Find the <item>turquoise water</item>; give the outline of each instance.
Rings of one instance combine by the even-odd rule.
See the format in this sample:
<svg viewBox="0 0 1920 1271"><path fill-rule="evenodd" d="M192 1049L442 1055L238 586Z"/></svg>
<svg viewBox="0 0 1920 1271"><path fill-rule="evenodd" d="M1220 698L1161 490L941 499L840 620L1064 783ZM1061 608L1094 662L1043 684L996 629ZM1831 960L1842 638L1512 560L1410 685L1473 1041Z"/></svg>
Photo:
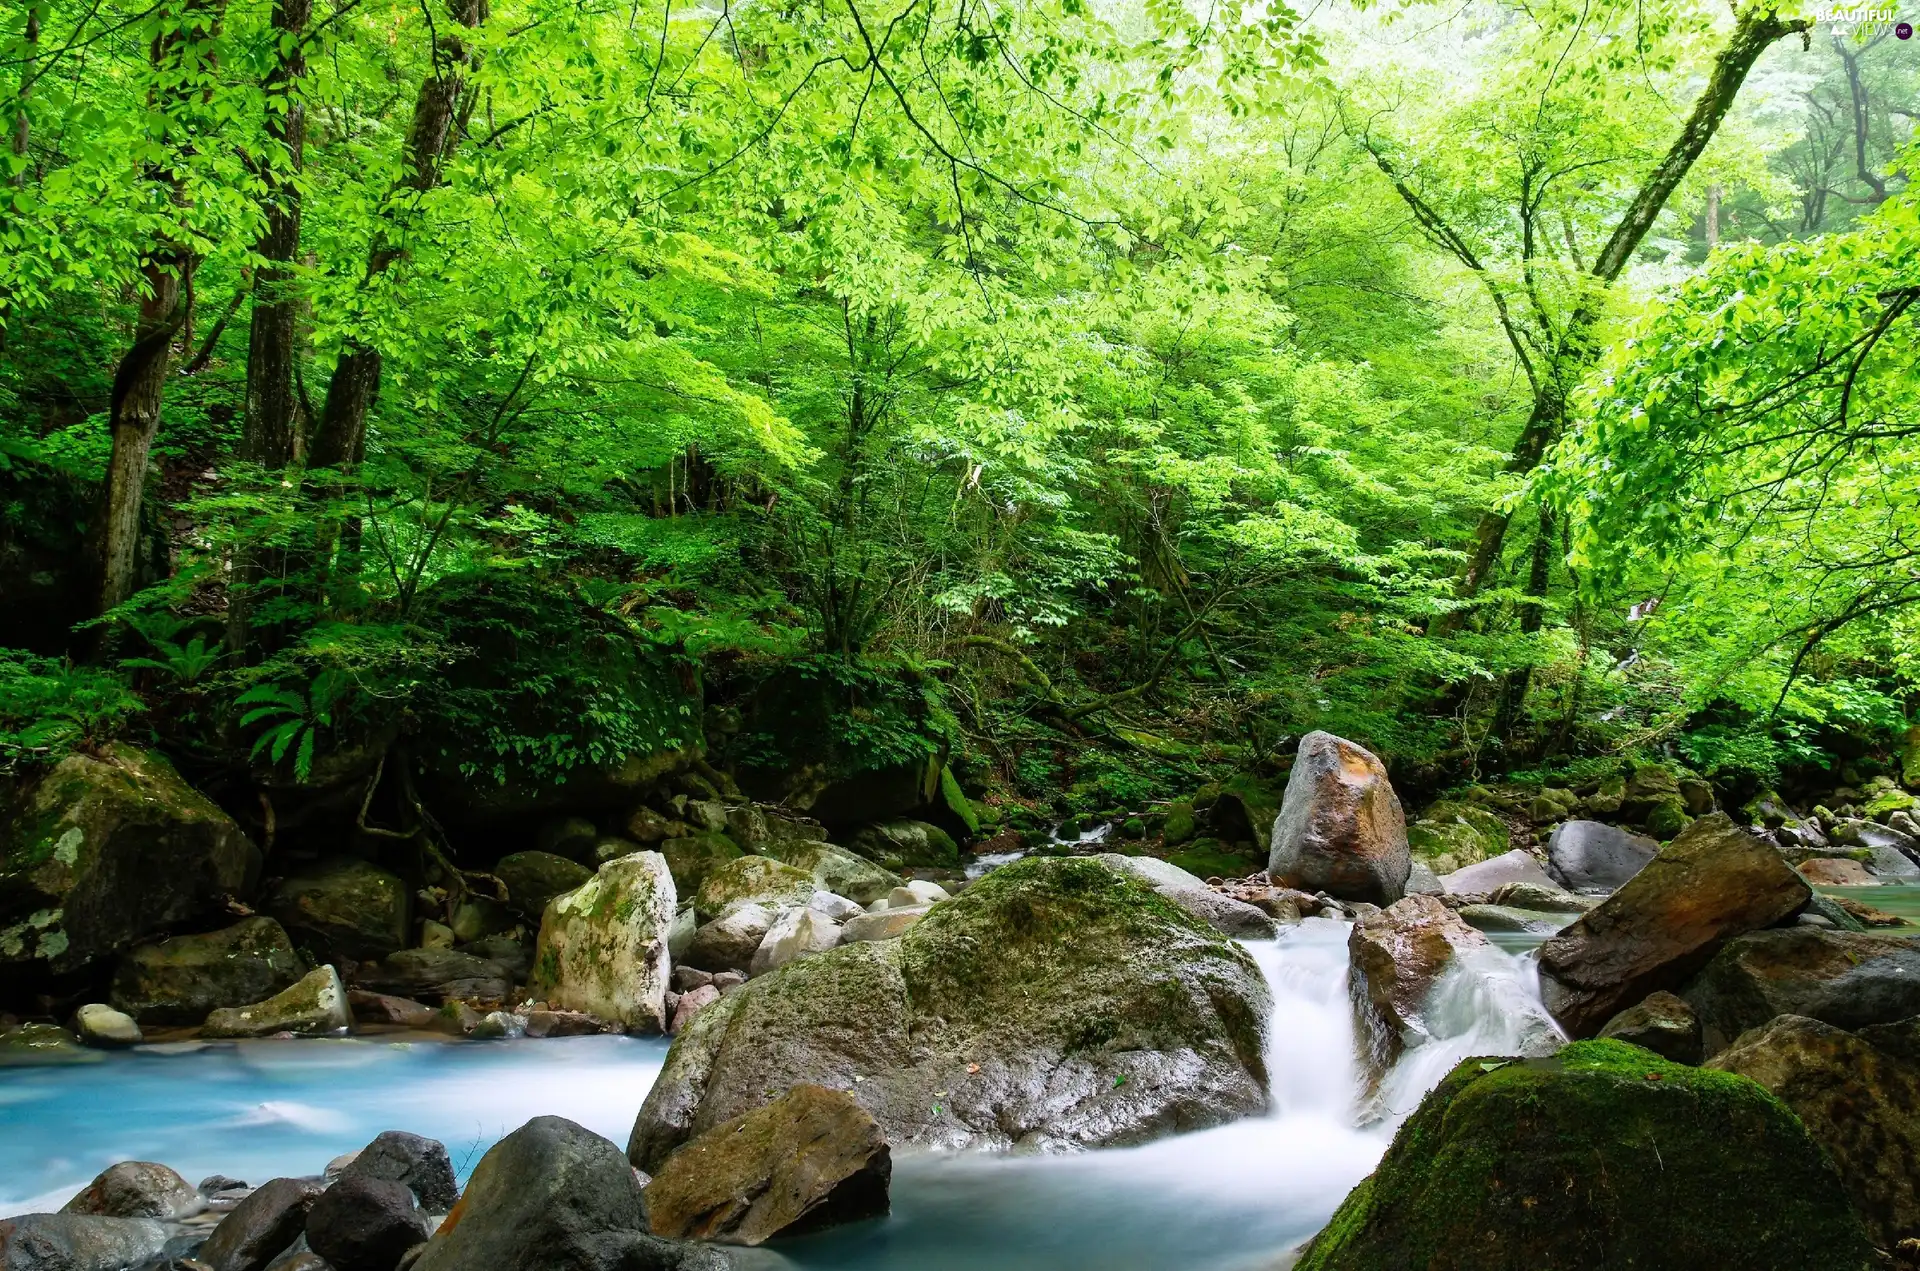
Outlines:
<svg viewBox="0 0 1920 1271"><path fill-rule="evenodd" d="M1920 923L1920 885L1896 884L1890 885L1819 889L1822 894L1847 897L1892 914L1906 918L1910 927ZM1885 931L1903 931L1899 928L1884 928Z"/></svg>

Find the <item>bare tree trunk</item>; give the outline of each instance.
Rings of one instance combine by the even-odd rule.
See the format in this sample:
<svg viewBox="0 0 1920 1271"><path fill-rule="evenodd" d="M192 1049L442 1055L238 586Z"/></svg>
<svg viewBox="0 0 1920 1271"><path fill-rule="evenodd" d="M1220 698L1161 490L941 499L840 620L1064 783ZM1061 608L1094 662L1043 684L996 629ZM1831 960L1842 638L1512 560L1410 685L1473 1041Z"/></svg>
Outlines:
<svg viewBox="0 0 1920 1271"><path fill-rule="evenodd" d="M1871 121L1868 94L1860 72L1859 55L1848 48L1843 37L1835 36L1834 47L1843 61L1849 88L1856 175L1871 190L1871 196L1864 201L1873 204L1884 202L1888 196L1885 181L1871 170L1867 161L1867 146ZM1869 49L1886 37L1884 30L1868 45Z"/></svg>
<svg viewBox="0 0 1920 1271"><path fill-rule="evenodd" d="M1706 242L1710 251L1717 247L1720 239L1720 210L1723 188L1716 183L1708 186L1704 221Z"/></svg>
<svg viewBox="0 0 1920 1271"><path fill-rule="evenodd" d="M171 344L185 316L184 292L199 261L187 245L163 240L152 245L141 264L143 290L133 345L122 358L115 375L109 413L112 442L102 513L99 609L104 612L125 601L134 591L139 524L148 460L159 423L171 358ZM155 38L151 58L159 79L175 86L156 89L149 104L168 118L189 103L196 90L186 86L194 77L182 73L193 61L212 59L211 45L223 17L225 0L185 0L178 28ZM149 166L140 179L166 186L175 209L186 200L184 175L176 168Z"/></svg>
<svg viewBox="0 0 1920 1271"><path fill-rule="evenodd" d="M26 49L23 59L20 86L16 99L15 114L11 136L12 154L21 161L20 169L12 176L12 184L19 187L25 185L30 134L29 102L34 82L41 29L41 9L39 4L30 2L26 11L23 39Z"/></svg>

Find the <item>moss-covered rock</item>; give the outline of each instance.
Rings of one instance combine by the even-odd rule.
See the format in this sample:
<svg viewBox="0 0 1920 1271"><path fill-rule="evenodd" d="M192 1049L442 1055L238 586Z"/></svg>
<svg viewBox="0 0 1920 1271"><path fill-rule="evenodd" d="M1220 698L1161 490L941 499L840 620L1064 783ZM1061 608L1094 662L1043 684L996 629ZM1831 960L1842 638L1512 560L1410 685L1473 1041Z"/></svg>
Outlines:
<svg viewBox="0 0 1920 1271"><path fill-rule="evenodd" d="M507 903L517 912L532 921L539 921L551 901L556 897L585 884L595 872L567 856L536 850L509 854L496 864L494 872L507 889Z"/></svg>
<svg viewBox="0 0 1920 1271"><path fill-rule="evenodd" d="M1250 843L1244 851L1237 851L1230 845L1210 837L1192 840L1185 848L1168 854L1168 862L1189 873L1203 879L1211 877L1238 878L1257 872L1262 866L1262 860L1254 854Z"/></svg>
<svg viewBox="0 0 1920 1271"><path fill-rule="evenodd" d="M650 1172L682 1143L804 1081L850 1091L878 1120L892 1145L1076 1148L1135 1143L1260 1112L1267 1105L1262 1033L1270 995L1246 951L1130 877L1087 859L1027 860L1003 867L931 911L896 940L854 943L786 965L707 1006L677 1039L636 1123L629 1156Z"/></svg>
<svg viewBox="0 0 1920 1271"><path fill-rule="evenodd" d="M1909 790L1920 792L1920 724L1915 724L1905 732L1900 762L1901 781Z"/></svg>
<svg viewBox="0 0 1920 1271"><path fill-rule="evenodd" d="M359 960L378 959L406 947L409 943L411 894L403 879L368 862L353 858L333 858L284 881L265 902L264 910L282 924L298 943L312 946L321 956Z"/></svg>
<svg viewBox="0 0 1920 1271"><path fill-rule="evenodd" d="M0 1068L44 1066L99 1062L105 1057L100 1052L83 1046L64 1028L54 1024L30 1023L0 1028Z"/></svg>
<svg viewBox="0 0 1920 1271"><path fill-rule="evenodd" d="M306 971L285 930L272 918L252 917L217 931L137 946L121 957L115 972L110 998L111 1004L143 1024L197 1025L215 1008L241 1006L266 999L297 982Z"/></svg>
<svg viewBox="0 0 1920 1271"><path fill-rule="evenodd" d="M899 819L864 827L850 837L847 844L854 852L891 871L898 872L911 867L958 868L959 851L954 839L939 827L923 821Z"/></svg>
<svg viewBox="0 0 1920 1271"><path fill-rule="evenodd" d="M603 864L589 882L550 901L541 923L529 988L557 1009L579 1011L619 1024L630 1031L662 1032L668 1021L664 1001L670 969L668 938L677 905L675 885L666 861L658 852L641 852Z"/></svg>
<svg viewBox="0 0 1920 1271"><path fill-rule="evenodd" d="M281 992L261 1002L246 1006L216 1009L210 1013L202 1026L202 1036L217 1038L241 1038L266 1037L281 1033L320 1036L339 1034L349 1030L351 1019L345 990L333 966L322 966Z"/></svg>
<svg viewBox="0 0 1920 1271"><path fill-rule="evenodd" d="M1509 851L1509 826L1500 816L1480 805L1462 800L1443 800L1430 806L1420 819L1407 827L1407 839L1412 853L1426 859L1437 874L1446 874Z"/></svg>
<svg viewBox="0 0 1920 1271"><path fill-rule="evenodd" d="M228 815L184 781L166 760L154 753L119 744L102 757L72 754L22 791L9 807L0 807L0 966L29 964L59 974L116 953L150 935L218 911L226 897L242 895L256 882L260 853Z"/></svg>
<svg viewBox="0 0 1920 1271"><path fill-rule="evenodd" d="M717 833L702 833L667 839L658 844L659 853L666 859L679 894L690 896L697 892L710 873L720 866L741 858L744 852L728 835Z"/></svg>
<svg viewBox="0 0 1920 1271"><path fill-rule="evenodd" d="M943 805L947 811L965 830L970 839L977 837L981 831L981 821L973 805L967 798L950 768L942 767L940 775L940 792Z"/></svg>
<svg viewBox="0 0 1920 1271"><path fill-rule="evenodd" d="M1274 824L1283 803L1285 788L1248 773L1238 773L1222 783L1209 813L1209 821L1215 835L1230 841L1250 841L1263 855L1270 849Z"/></svg>
<svg viewBox="0 0 1920 1271"><path fill-rule="evenodd" d="M790 839L768 841L763 854L810 874L816 886L864 905L883 898L904 881L901 877L844 848L820 840Z"/></svg>
<svg viewBox="0 0 1920 1271"><path fill-rule="evenodd" d="M1376 1172L1353 1191L1298 1264L1298 1271L1611 1271L1621 1267L1643 1271L1867 1271L1875 1257L1831 1165L1791 1111L1758 1084L1735 1075L1688 1068L1619 1041L1592 1041L1569 1046L1550 1059L1469 1060L1454 1068L1402 1128Z"/></svg>
<svg viewBox="0 0 1920 1271"><path fill-rule="evenodd" d="M1876 791L1862 806L1862 815L1866 818L1885 823L1895 812L1912 811L1920 802L1914 795L1898 789L1889 788Z"/></svg>
<svg viewBox="0 0 1920 1271"><path fill-rule="evenodd" d="M703 923L746 904L760 904L775 910L807 903L816 889L813 877L809 872L767 857L744 856L720 865L708 873L695 897L695 908Z"/></svg>
<svg viewBox="0 0 1920 1271"><path fill-rule="evenodd" d="M1167 806L1162 829L1162 841L1171 848L1192 840L1196 830L1195 810L1191 802L1177 799Z"/></svg>

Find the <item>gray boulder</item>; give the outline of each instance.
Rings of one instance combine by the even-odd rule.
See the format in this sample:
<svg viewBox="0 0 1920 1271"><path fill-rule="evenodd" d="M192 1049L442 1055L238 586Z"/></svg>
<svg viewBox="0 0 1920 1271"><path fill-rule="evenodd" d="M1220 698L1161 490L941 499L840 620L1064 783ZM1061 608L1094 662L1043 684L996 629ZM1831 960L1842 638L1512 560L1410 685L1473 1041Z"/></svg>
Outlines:
<svg viewBox="0 0 1920 1271"><path fill-rule="evenodd" d="M242 1038L271 1036L280 1033L323 1036L347 1032L352 1023L344 988L333 966L322 966L282 992L262 1002L243 1007L215 1009L202 1025L202 1035L211 1038Z"/></svg>
<svg viewBox="0 0 1920 1271"><path fill-rule="evenodd" d="M338 858L322 862L309 872L288 879L275 889L262 908L298 940L311 944L322 957L361 961L383 957L407 947L410 932L411 892L400 877L356 858Z"/></svg>
<svg viewBox="0 0 1920 1271"><path fill-rule="evenodd" d="M119 959L109 999L112 1005L144 1024L198 1025L212 1009L245 1005L266 999L297 982L306 971L283 926L271 918L255 916L208 934L180 936L134 947Z"/></svg>
<svg viewBox="0 0 1920 1271"><path fill-rule="evenodd" d="M1138 878L1162 896L1223 933L1238 939L1269 940L1277 937L1277 926L1272 918L1252 905L1214 891L1196 876L1168 862L1151 857L1104 853L1093 858L1113 868Z"/></svg>
<svg viewBox="0 0 1920 1271"><path fill-rule="evenodd" d="M1403 810L1380 760L1364 748L1326 732L1315 731L1302 738L1272 833L1268 872L1274 883L1311 892L1322 891L1341 899L1389 905L1402 898L1412 864Z"/></svg>
<svg viewBox="0 0 1920 1271"><path fill-rule="evenodd" d="M901 877L846 849L826 842L796 836L770 837L758 850L764 855L808 872L818 887L849 898L862 906L882 898L903 882Z"/></svg>
<svg viewBox="0 0 1920 1271"><path fill-rule="evenodd" d="M1669 992L1658 991L1612 1018L1600 1031L1599 1038L1618 1040L1640 1046L1676 1063L1698 1065L1703 1058L1702 1030L1698 1016L1686 1001Z"/></svg>
<svg viewBox="0 0 1920 1271"><path fill-rule="evenodd" d="M275 1178L247 1195L220 1222L196 1256L215 1271L262 1271L304 1232L307 1214L322 1189L321 1183L303 1179Z"/></svg>
<svg viewBox="0 0 1920 1271"><path fill-rule="evenodd" d="M127 1218L65 1212L56 1214L31 1214L0 1221L0 1271L118 1271L141 1266L160 1256L169 1244L170 1228L155 1219Z"/></svg>
<svg viewBox="0 0 1920 1271"><path fill-rule="evenodd" d="M550 901L541 923L529 990L556 1008L587 1013L616 1023L629 1031L664 1032L670 1019L664 1000L670 969L668 938L677 903L675 884L666 861L659 852L641 851L605 863L586 883Z"/></svg>
<svg viewBox="0 0 1920 1271"><path fill-rule="evenodd" d="M898 939L860 942L788 964L707 1005L679 1035L641 1111L628 1151L633 1163L651 1173L683 1143L803 1083L849 1088L897 1146L1075 1148L1136 1143L1261 1112L1267 1104L1262 1035L1270 998L1264 981L1244 949L1133 879L1093 860L1031 859L996 870L950 901L935 906Z"/></svg>
<svg viewBox="0 0 1920 1271"><path fill-rule="evenodd" d="M448 949L403 949L376 963L364 963L355 972L355 985L377 992L429 1003L442 1003L455 1000L476 1003L501 1004L512 995L512 975L498 962L465 952Z"/></svg>
<svg viewBox="0 0 1920 1271"><path fill-rule="evenodd" d="M391 1130L383 1132L357 1154L352 1163L341 1172L341 1177L363 1177L400 1183L409 1188L422 1208L432 1213L444 1214L450 1210L458 1198L457 1184L446 1147L438 1141L403 1131Z"/></svg>
<svg viewBox="0 0 1920 1271"><path fill-rule="evenodd" d="M1547 870L1556 882L1572 892L1612 893L1639 872L1660 851L1658 841L1595 821L1575 820L1557 825L1549 838Z"/></svg>
<svg viewBox="0 0 1920 1271"><path fill-rule="evenodd" d="M549 903L555 898L585 884L594 875L592 870L562 855L543 851L526 851L512 854L501 859L495 866L494 873L507 888L509 906L532 922L539 922Z"/></svg>
<svg viewBox="0 0 1920 1271"><path fill-rule="evenodd" d="M1554 888L1558 886L1531 854L1521 848L1513 850L1445 875L1441 880L1448 893L1458 895L1490 895L1508 884L1523 883L1541 887Z"/></svg>
<svg viewBox="0 0 1920 1271"><path fill-rule="evenodd" d="M345 1172L313 1202L306 1219L305 1233L309 1247L337 1271L394 1271L405 1253L428 1238L432 1226L418 1206L411 1190L403 1183Z"/></svg>
<svg viewBox="0 0 1920 1271"><path fill-rule="evenodd" d="M83 1045L105 1049L120 1048L139 1044L144 1038L139 1027L131 1017L102 1003L91 1003L82 1006L77 1010L72 1022L72 1031Z"/></svg>
<svg viewBox="0 0 1920 1271"><path fill-rule="evenodd" d="M203 1197L177 1173L165 1165L149 1162L128 1161L115 1164L104 1171L64 1206L61 1212L124 1218L150 1218L165 1221L178 1221L198 1214L206 1208Z"/></svg>
<svg viewBox="0 0 1920 1271"><path fill-rule="evenodd" d="M698 927L694 933L684 955L684 961L691 966L711 971L730 970L750 972L753 957L778 918L777 910L763 904L746 903Z"/></svg>
<svg viewBox="0 0 1920 1271"><path fill-rule="evenodd" d="M1797 926L1752 932L1729 941L1680 993L1700 1016L1706 1055L1715 1055L1749 1029L1759 1028L1778 1015L1804 1016L1850 1031L1920 1015L1920 946L1904 936L1847 932Z"/></svg>
<svg viewBox="0 0 1920 1271"><path fill-rule="evenodd" d="M114 954L159 931L218 912L226 897L245 894L258 876L259 851L226 813L190 786L159 755L118 744L101 757L81 752L69 755L9 802L0 799L0 967L36 963L47 972L64 973Z"/></svg>

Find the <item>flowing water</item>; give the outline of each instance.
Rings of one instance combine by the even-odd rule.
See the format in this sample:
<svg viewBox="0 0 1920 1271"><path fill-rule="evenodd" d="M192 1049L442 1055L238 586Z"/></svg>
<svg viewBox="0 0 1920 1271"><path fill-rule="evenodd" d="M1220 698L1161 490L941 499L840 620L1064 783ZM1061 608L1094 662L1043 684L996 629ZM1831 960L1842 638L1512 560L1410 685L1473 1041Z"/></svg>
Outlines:
<svg viewBox="0 0 1920 1271"><path fill-rule="evenodd" d="M1287 1266L1287 1253L1320 1227L1352 1186L1371 1170L1399 1124L1443 1073L1466 1055L1512 1053L1534 1001L1530 961L1498 950L1443 982L1427 1015L1434 1042L1409 1052L1384 1083L1385 1120L1357 1125L1360 1082L1347 984L1346 923L1310 918L1274 941L1247 945L1272 987L1275 1006L1269 1042L1272 1114L1135 1148L1058 1157L907 1153L896 1160L892 1216L742 1255L742 1267L1026 1271L1246 1271ZM666 1053L662 1040L582 1038L488 1043L350 1041L256 1042L183 1051L152 1047L75 1067L0 1070L0 1215L58 1207L104 1165L130 1157L168 1162L192 1180L219 1171L257 1184L276 1174L310 1174L385 1128L404 1128L444 1140L463 1176L490 1143L536 1114L565 1115L622 1144Z"/></svg>

